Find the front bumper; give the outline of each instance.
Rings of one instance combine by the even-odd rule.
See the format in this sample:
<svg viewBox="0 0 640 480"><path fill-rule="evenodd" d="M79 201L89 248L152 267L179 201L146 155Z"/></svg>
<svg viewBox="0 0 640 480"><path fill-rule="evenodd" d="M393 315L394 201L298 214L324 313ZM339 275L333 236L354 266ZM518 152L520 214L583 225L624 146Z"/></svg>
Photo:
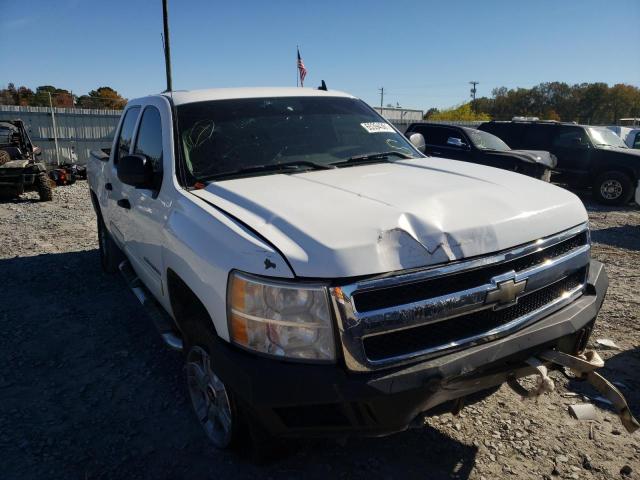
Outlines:
<svg viewBox="0 0 640 480"><path fill-rule="evenodd" d="M564 308L504 338L406 366L369 373L350 373L341 365L315 365L278 361L241 351L221 341L212 353L217 372L225 383L235 394L242 408L270 434L278 436L339 436L351 434L378 436L405 430L413 420L440 405L503 384L510 376L519 377L531 374L533 370L524 361L530 357L545 350L554 349L573 354L585 347L608 286L608 279L602 263L591 261L587 288L584 295Z"/></svg>

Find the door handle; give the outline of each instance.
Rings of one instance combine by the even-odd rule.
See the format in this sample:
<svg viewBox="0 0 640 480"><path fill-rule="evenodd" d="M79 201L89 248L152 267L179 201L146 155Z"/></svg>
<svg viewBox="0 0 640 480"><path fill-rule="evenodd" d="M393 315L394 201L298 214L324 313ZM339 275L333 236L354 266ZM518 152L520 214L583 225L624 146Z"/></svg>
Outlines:
<svg viewBox="0 0 640 480"><path fill-rule="evenodd" d="M131 207L131 205L128 199L121 199L117 201L117 205L122 208L126 209L130 209Z"/></svg>
<svg viewBox="0 0 640 480"><path fill-rule="evenodd" d="M112 191L113 189L113 187L111 183L106 183L105 186L105 190Z"/></svg>
<svg viewBox="0 0 640 480"><path fill-rule="evenodd" d="M432 154L437 155L441 155L442 153L438 151L432 151Z"/></svg>

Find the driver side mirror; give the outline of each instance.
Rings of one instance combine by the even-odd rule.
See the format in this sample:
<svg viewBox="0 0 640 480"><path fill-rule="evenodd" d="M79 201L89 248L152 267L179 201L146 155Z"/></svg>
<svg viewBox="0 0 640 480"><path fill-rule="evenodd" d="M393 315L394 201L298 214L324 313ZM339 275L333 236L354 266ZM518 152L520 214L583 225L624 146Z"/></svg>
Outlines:
<svg viewBox="0 0 640 480"><path fill-rule="evenodd" d="M461 139L456 137L449 137L447 141L447 145L452 146L458 148L466 148L467 144Z"/></svg>
<svg viewBox="0 0 640 480"><path fill-rule="evenodd" d="M417 149L422 153L424 153L426 149L426 144L424 136L420 133L414 133L409 136L409 139L412 144Z"/></svg>
<svg viewBox="0 0 640 480"><path fill-rule="evenodd" d="M151 162L143 155L126 155L117 163L117 175L119 180L124 183L132 186L136 188L153 189L154 177Z"/></svg>

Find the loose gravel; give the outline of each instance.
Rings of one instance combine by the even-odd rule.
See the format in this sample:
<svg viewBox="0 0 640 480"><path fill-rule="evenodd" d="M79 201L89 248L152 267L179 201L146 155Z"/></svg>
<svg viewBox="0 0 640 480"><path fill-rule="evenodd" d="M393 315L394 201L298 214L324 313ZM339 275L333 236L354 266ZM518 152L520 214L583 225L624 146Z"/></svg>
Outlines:
<svg viewBox="0 0 640 480"><path fill-rule="evenodd" d="M328 440L285 442L283 452L273 460L261 464L244 455L215 451L207 442L189 405L180 355L165 349L144 312L118 276L105 275L99 268L95 222L85 181L55 189L53 202L39 203L31 193L19 200L0 203L0 271L4 283L0 315L0 479L185 478L460 478L483 479L506 478L542 478L595 479L640 478L640 436L627 434L614 413L597 401L597 420L583 423L568 416L568 405L590 401L597 396L589 386L552 373L558 390L535 401L522 401L505 386L492 396L463 410L459 416L446 414L428 419L423 428L380 439L349 439L346 444ZM640 415L640 211L633 208L603 208L585 199L591 220L594 257L604 262L610 277L610 289L592 338L611 338L621 349L600 351L607 363L603 373L623 390L636 415Z"/></svg>

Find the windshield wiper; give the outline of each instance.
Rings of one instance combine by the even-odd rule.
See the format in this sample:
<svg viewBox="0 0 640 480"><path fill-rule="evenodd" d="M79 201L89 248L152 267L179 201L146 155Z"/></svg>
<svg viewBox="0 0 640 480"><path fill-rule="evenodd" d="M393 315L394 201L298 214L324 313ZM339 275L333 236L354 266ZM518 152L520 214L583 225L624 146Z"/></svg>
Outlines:
<svg viewBox="0 0 640 480"><path fill-rule="evenodd" d="M332 169L337 168L331 165L323 164L310 161L292 161L288 162L259 165L241 168L229 171L198 178L199 181L209 181L235 177L239 177L254 173L306 170L323 170Z"/></svg>
<svg viewBox="0 0 640 480"><path fill-rule="evenodd" d="M353 156L345 160L330 163L330 165L343 165L363 163L369 163L381 161L388 161L389 157L394 156L399 157L403 159L407 159L416 158L407 154L397 151L388 151L386 152L372 153L368 154L360 155Z"/></svg>

